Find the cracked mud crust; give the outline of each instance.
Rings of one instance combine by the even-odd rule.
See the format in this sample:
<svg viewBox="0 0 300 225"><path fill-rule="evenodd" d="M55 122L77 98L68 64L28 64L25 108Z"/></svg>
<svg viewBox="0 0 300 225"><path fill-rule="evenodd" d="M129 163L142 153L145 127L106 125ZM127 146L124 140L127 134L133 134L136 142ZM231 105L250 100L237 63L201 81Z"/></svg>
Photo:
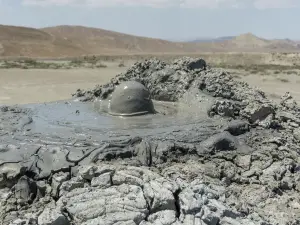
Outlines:
<svg viewBox="0 0 300 225"><path fill-rule="evenodd" d="M250 87L245 83L234 81L228 72L211 68L201 59L182 58L169 64L153 59L137 63L125 73L117 75L110 83L88 91L78 90L73 96L84 103L65 102L24 107L0 106L0 224L7 225L39 224L64 225L202 225L300 225L300 164L299 160L300 138L300 109L287 92L280 104L274 104L266 98L263 92ZM146 86L155 100L182 103L186 106L185 113L176 116L169 114L154 117L148 116L125 120L119 118L107 117L89 108L90 101L106 100L114 90L115 86L123 82L137 80Z"/></svg>

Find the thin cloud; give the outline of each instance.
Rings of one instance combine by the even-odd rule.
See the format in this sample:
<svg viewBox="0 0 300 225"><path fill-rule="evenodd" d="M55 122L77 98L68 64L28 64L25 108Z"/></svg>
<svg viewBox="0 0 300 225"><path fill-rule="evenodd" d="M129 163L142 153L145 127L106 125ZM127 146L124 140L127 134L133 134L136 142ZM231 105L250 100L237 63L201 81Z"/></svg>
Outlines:
<svg viewBox="0 0 300 225"><path fill-rule="evenodd" d="M48 6L52 5L61 6L84 6L101 7L124 6L139 6L158 7L162 8L169 7L196 8L237 8L254 7L258 9L279 8L294 8L300 6L300 0L22 0L23 5L29 5Z"/></svg>
<svg viewBox="0 0 300 225"><path fill-rule="evenodd" d="M254 2L254 6L259 9L277 8L296 8L300 6L300 1L298 0L257 0L255 1Z"/></svg>
<svg viewBox="0 0 300 225"><path fill-rule="evenodd" d="M104 7L115 6L140 6L161 7L167 7L179 5L175 3L179 3L181 1L162 0L23 0L23 4L26 5L38 5L42 6L55 5L61 6L65 5L86 6Z"/></svg>

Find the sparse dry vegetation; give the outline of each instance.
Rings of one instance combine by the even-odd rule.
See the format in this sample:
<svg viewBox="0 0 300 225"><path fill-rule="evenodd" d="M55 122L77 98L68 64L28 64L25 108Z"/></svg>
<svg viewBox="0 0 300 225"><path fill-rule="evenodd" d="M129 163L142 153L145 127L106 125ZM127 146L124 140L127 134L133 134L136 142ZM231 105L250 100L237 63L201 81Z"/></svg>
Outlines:
<svg viewBox="0 0 300 225"><path fill-rule="evenodd" d="M276 73L274 74L278 74L282 72L280 71L286 71L288 70L290 74L295 72L291 70L300 70L300 65L286 65L260 64L247 64L243 65L239 64L237 65L221 63L222 64L211 64L215 67L223 68L228 69L233 69L249 71L253 73L264 72L268 71L269 70L275 70Z"/></svg>
<svg viewBox="0 0 300 225"><path fill-rule="evenodd" d="M75 66L78 66L83 64L83 60L81 60L77 58L77 59L70 60L72 61L69 63Z"/></svg>
<svg viewBox="0 0 300 225"><path fill-rule="evenodd" d="M57 69L62 67L58 65L60 64L54 63L49 63L41 61L37 61L33 59L25 59L27 60L22 60L6 61L6 60L1 62L0 64L0 68L3 69L10 69L14 68L21 69Z"/></svg>
<svg viewBox="0 0 300 225"><path fill-rule="evenodd" d="M280 82L287 83L290 81L286 78L278 77L276 79L280 81Z"/></svg>
<svg viewBox="0 0 300 225"><path fill-rule="evenodd" d="M107 65L101 62L100 62L96 64L96 68L106 68L107 66Z"/></svg>
<svg viewBox="0 0 300 225"><path fill-rule="evenodd" d="M252 74L256 74L260 72L261 71L255 70L251 70L250 73Z"/></svg>
<svg viewBox="0 0 300 225"><path fill-rule="evenodd" d="M289 75L294 74L298 74L298 72L294 70L290 70L285 73Z"/></svg>
<svg viewBox="0 0 300 225"><path fill-rule="evenodd" d="M32 59L18 60L6 60L0 61L0 69L15 69L13 68L22 69L61 69L82 68L105 68L108 66L102 62L100 62L96 57L94 58L78 58L70 60L65 62L53 61L50 62L46 60L44 61L40 61Z"/></svg>
<svg viewBox="0 0 300 225"><path fill-rule="evenodd" d="M125 67L125 63L122 61L121 61L118 66L119 67Z"/></svg>

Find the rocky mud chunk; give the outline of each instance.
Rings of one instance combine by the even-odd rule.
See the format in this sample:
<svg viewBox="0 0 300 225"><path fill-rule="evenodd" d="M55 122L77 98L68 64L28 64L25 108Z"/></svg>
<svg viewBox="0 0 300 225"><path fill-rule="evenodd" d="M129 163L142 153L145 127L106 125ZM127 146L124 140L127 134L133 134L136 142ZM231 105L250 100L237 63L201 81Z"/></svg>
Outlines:
<svg viewBox="0 0 300 225"><path fill-rule="evenodd" d="M135 148L135 153L137 156L137 161L146 166L153 166L165 163L172 160L177 161L179 156L183 157L188 154L189 151L191 154L195 154L195 147L192 145L177 143L176 144L169 141L149 141L145 140L138 144Z"/></svg>
<svg viewBox="0 0 300 225"><path fill-rule="evenodd" d="M14 187L14 196L16 200L18 205L25 205L32 202L36 196L37 192L37 187L35 182L26 176L22 176L18 181Z"/></svg>
<svg viewBox="0 0 300 225"><path fill-rule="evenodd" d="M170 67L166 67L166 68L160 71L155 72L149 77L143 78L143 81L149 89L153 99L163 101L177 101L182 95L186 90L188 90L193 82L193 76L189 76L188 72L182 71L177 71Z"/></svg>
<svg viewBox="0 0 300 225"><path fill-rule="evenodd" d="M293 122L299 125L300 125L300 120L295 114L291 112L281 111L282 112L278 112L276 116L283 122Z"/></svg>
<svg viewBox="0 0 300 225"><path fill-rule="evenodd" d="M94 184L74 187L67 192L64 192L59 199L56 207L48 206L39 217L39 221L47 221L47 224L56 224L55 221L63 221L63 224L68 224L60 210L66 212L72 220L72 224L97 224L101 225L124 224L142 224L146 225L155 224L195 224L189 222L198 220L199 224L216 224L224 218L228 218L237 223L241 217L239 213L225 205L218 200L222 193L196 181L190 183L188 187L180 187L174 182L161 176L145 168L118 166L115 167L103 165L105 169L102 171L101 166L85 167L79 168L78 176L86 176L89 172L89 177ZM97 183L92 181L99 177L101 181L106 176L108 167L113 171L109 176L112 176L110 185L103 185L103 182ZM64 186L71 186L72 180L64 182ZM92 173L87 171L99 171L96 173ZM79 179L75 177L71 179Z"/></svg>
<svg viewBox="0 0 300 225"><path fill-rule="evenodd" d="M228 117L235 118L239 115L240 107L239 105L232 101L228 100L216 100L211 106L208 110L208 115L210 116L219 115L224 117Z"/></svg>
<svg viewBox="0 0 300 225"><path fill-rule="evenodd" d="M296 140L300 142L300 128L298 128L293 131L293 135Z"/></svg>
<svg viewBox="0 0 300 225"><path fill-rule="evenodd" d="M151 214L147 219L147 221L142 221L140 225L153 225L160 224L177 225L177 224L179 225L179 223L176 216L176 212L173 210L163 210L165 211L161 211Z"/></svg>
<svg viewBox="0 0 300 225"><path fill-rule="evenodd" d="M110 172L103 174L98 177L94 177L91 181L91 186L95 187L99 187L103 188L110 187L112 184L112 173L108 173Z"/></svg>
<svg viewBox="0 0 300 225"><path fill-rule="evenodd" d="M0 190L0 218L3 218L5 213L5 207L7 198L8 199L10 195L10 190L7 188L3 188L1 189Z"/></svg>
<svg viewBox="0 0 300 225"><path fill-rule="evenodd" d="M76 224L101 224L105 225L123 222L133 222L138 224L146 218L147 214L147 206L141 187L123 184L119 186L103 189L95 187L96 188L77 188L66 194L63 198L66 203L65 207L69 214L73 217Z"/></svg>
<svg viewBox="0 0 300 225"><path fill-rule="evenodd" d="M204 141L200 144L200 150L204 149L205 150L208 152L212 152L210 153L221 151L226 151L235 150L238 148L239 144L237 139L228 132L226 131L223 132L215 135Z"/></svg>
<svg viewBox="0 0 300 225"><path fill-rule="evenodd" d="M198 58L194 59L189 57L185 57L181 58L176 60L175 59L173 63L176 67L177 65L179 69L185 69L185 68L189 70L204 69L206 68L206 63L204 59Z"/></svg>
<svg viewBox="0 0 300 225"><path fill-rule="evenodd" d="M107 164L84 166L79 167L77 172L71 180L57 179L61 177L67 177L62 173L58 173L53 179L63 181L60 190L60 194L56 204L48 203L38 216L38 224L104 224L143 224L147 225L154 224L244 224L251 224L250 221L254 224L263 224L249 220L244 215L226 204L226 189L213 185L209 186L200 179L192 179L192 182L185 178L186 175L191 175L192 164L186 164L186 169L178 172L178 166L175 166L172 174L178 174L186 182L181 182L177 179L170 179L170 172L167 178L144 167L116 166ZM236 162L242 167L245 159L241 158ZM228 167L223 165L224 171L228 171L226 176L230 176ZM295 208L298 202L293 202ZM257 202L261 201L259 196ZM203 164L199 166L203 169ZM215 166L215 171L219 166Z"/></svg>
<svg viewBox="0 0 300 225"><path fill-rule="evenodd" d="M48 205L38 217L38 224L45 225L70 225L71 223L60 211L53 206L52 205Z"/></svg>
<svg viewBox="0 0 300 225"><path fill-rule="evenodd" d="M5 163L1 165L0 166L0 188L7 187L11 187L17 182L20 175L26 168L21 165L21 163Z"/></svg>
<svg viewBox="0 0 300 225"><path fill-rule="evenodd" d="M62 196L72 191L73 190L80 188L84 188L88 185L84 182L86 181L80 176L77 176L72 178L66 182L64 182L60 185L58 193L59 193L59 196Z"/></svg>
<svg viewBox="0 0 300 225"><path fill-rule="evenodd" d="M283 107L284 110L291 110L296 111L298 110L298 106L296 101L294 99L289 92L287 92L282 96L281 97L280 105Z"/></svg>
<svg viewBox="0 0 300 225"><path fill-rule="evenodd" d="M145 184L144 189L145 196L150 207L150 213L154 213L158 211L167 210L172 210L176 211L176 201L173 193L177 192L176 191L176 187L172 186L172 184L166 184L160 182L164 180L165 179L161 179L161 181L159 180L150 181L150 182ZM172 192L173 191L175 187L175 192Z"/></svg>
<svg viewBox="0 0 300 225"><path fill-rule="evenodd" d="M58 192L63 182L69 180L69 176L71 176L67 173L60 172L55 174L52 177L52 183L51 185L52 189L52 193L51 193L53 197L57 197L58 196Z"/></svg>
<svg viewBox="0 0 300 225"><path fill-rule="evenodd" d="M206 62L202 59L196 59L193 61L188 63L188 66L187 66L189 70L204 69L205 69L207 65L206 66Z"/></svg>
<svg viewBox="0 0 300 225"><path fill-rule="evenodd" d="M93 178L101 176L103 174L109 173L113 173L115 169L115 166L111 165L104 164L104 165L100 167L94 164L92 165L88 165L80 166L77 170L77 174L84 179L90 182Z"/></svg>
<svg viewBox="0 0 300 225"><path fill-rule="evenodd" d="M99 97L102 99L106 99L111 92L113 91L115 86L122 82L127 81L139 81L148 88L150 92L153 99L157 100L172 101L176 101L185 91L189 89L194 79L194 75L187 74L187 71L199 70L205 69L206 65L205 61L202 59L193 59L187 57L187 58L178 60L170 65L166 65L165 63L155 59L147 60L143 62L136 63L133 67L127 70L125 74L120 74L108 84L100 86L95 87L91 92L95 97ZM82 91L78 91L73 96L82 96ZM109 91L104 91L108 88L109 86ZM103 93L109 93L104 95Z"/></svg>
<svg viewBox="0 0 300 225"><path fill-rule="evenodd" d="M249 131L250 130L249 125L247 122L240 120L234 120L232 121L226 126L224 130L229 132L232 135L237 136L245 133Z"/></svg>
<svg viewBox="0 0 300 225"><path fill-rule="evenodd" d="M238 155L235 159L235 164L239 167L243 168L245 170L249 170L251 165L252 159L251 155Z"/></svg>
<svg viewBox="0 0 300 225"><path fill-rule="evenodd" d="M267 118L269 115L274 114L274 109L272 105L266 104L257 103L253 102L253 103L248 104L246 108L242 111L242 116L246 117L249 121L251 123L253 123L261 121Z"/></svg>

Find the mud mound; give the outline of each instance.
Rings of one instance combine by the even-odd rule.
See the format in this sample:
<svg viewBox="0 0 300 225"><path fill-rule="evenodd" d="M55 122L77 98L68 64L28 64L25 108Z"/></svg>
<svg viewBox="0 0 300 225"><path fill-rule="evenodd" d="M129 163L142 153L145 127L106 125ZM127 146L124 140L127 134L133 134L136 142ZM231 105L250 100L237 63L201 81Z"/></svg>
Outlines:
<svg viewBox="0 0 300 225"><path fill-rule="evenodd" d="M206 113L208 118L162 129L169 124L164 124L150 132L143 126L138 131L128 130L95 130L90 127L81 131L77 126L74 132L65 124L60 123L60 133L45 132L55 125L46 123L45 128L38 132L34 130L40 114L31 110L15 107L3 107L0 112L1 124L0 169L0 221L4 224L61 224L110 225L114 224L139 225L164 224L173 225L186 224L228 225L243 224L264 225L268 224L293 225L300 224L300 184L300 160L299 156L300 142L300 110L289 94L283 95L281 104L277 105L268 100L262 92L240 82L234 81L230 75L224 71L211 68L201 59L182 58L170 64L153 59L137 63L126 72L117 76L107 85L99 86L89 91L79 90L73 95L83 101L91 101L99 99L110 99L115 87L125 81L137 80L146 86L155 100L183 102L201 106L206 97L212 105ZM68 103L74 112L77 108Z"/></svg>
<svg viewBox="0 0 300 225"><path fill-rule="evenodd" d="M136 80L145 85L150 91L152 98L156 100L167 101L178 101L187 93L193 91L193 94L206 93L216 98L215 103L211 106L210 115L216 115L227 116L235 118L241 117L246 118L252 123L261 121L270 115L274 115L275 106L267 99L262 91L251 88L247 83L235 81L227 72L223 70L210 68L206 66L206 62L202 59L194 59L186 57L181 59L175 60L172 64L167 64L157 59L146 60L135 64L123 74L120 74L113 78L109 84L97 86L92 90L84 91L79 89L73 96L78 98L82 101L91 101L97 98L104 99L108 98L114 90L116 86L125 81Z"/></svg>

